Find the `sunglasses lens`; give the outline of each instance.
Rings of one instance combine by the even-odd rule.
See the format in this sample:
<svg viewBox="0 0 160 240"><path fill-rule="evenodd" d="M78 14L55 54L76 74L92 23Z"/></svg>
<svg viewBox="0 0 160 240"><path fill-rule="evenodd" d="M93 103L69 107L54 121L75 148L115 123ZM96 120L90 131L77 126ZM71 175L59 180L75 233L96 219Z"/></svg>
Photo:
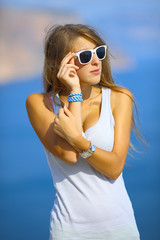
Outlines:
<svg viewBox="0 0 160 240"><path fill-rule="evenodd" d="M80 59L82 64L88 63L91 59L91 53L92 55L91 51L82 51L84 52L80 53Z"/></svg>
<svg viewBox="0 0 160 240"><path fill-rule="evenodd" d="M98 58L101 60L105 58L106 50L104 46L100 47L99 47L96 52Z"/></svg>

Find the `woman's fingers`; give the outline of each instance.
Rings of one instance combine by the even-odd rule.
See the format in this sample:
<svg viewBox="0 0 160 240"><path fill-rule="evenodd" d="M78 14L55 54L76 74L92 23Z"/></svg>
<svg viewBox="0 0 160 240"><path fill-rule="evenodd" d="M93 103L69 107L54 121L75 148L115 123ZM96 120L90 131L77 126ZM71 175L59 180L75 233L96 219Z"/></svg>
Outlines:
<svg viewBox="0 0 160 240"><path fill-rule="evenodd" d="M71 89L76 86L80 87L79 86L79 78L76 71L80 68L74 64L74 60L73 62L72 60L75 54L70 53L65 56L60 65L60 66L59 70L57 74L57 78L68 88Z"/></svg>
<svg viewBox="0 0 160 240"><path fill-rule="evenodd" d="M72 114L69 109L65 106L64 106L63 110L64 108L64 113L69 117L71 118L72 116Z"/></svg>
<svg viewBox="0 0 160 240"><path fill-rule="evenodd" d="M75 59L74 58L75 54L73 52L72 55L73 57L69 60L69 64L71 64L75 65Z"/></svg>
<svg viewBox="0 0 160 240"><path fill-rule="evenodd" d="M64 65L62 69L61 67L60 75L65 71L68 69L73 69L73 67L76 71L77 70L80 68L78 66L71 64L66 64L65 67Z"/></svg>
<svg viewBox="0 0 160 240"><path fill-rule="evenodd" d="M76 72L75 68L64 68L61 74L62 79L64 75L65 76L66 75L67 76L71 76L69 75L73 73L76 74Z"/></svg>
<svg viewBox="0 0 160 240"><path fill-rule="evenodd" d="M58 78L58 76L61 72L64 66L69 62L72 57L73 57L71 52L69 52L63 59L60 64L59 70L57 76Z"/></svg>
<svg viewBox="0 0 160 240"><path fill-rule="evenodd" d="M60 108L58 114L60 116L62 116L60 115L64 113L64 112L63 108Z"/></svg>
<svg viewBox="0 0 160 240"><path fill-rule="evenodd" d="M71 118L72 116L72 114L68 108L64 105L64 107L59 109L58 116L58 118L60 118L64 116L65 115Z"/></svg>
<svg viewBox="0 0 160 240"><path fill-rule="evenodd" d="M65 72L69 69L72 71L73 69L77 70L80 68L78 66L71 64L68 64L64 65L61 69L60 67L59 71L57 75L57 78L61 79Z"/></svg>
<svg viewBox="0 0 160 240"><path fill-rule="evenodd" d="M67 67L71 67L77 69L79 69L79 67L73 64L66 64Z"/></svg>
<svg viewBox="0 0 160 240"><path fill-rule="evenodd" d="M60 71L62 72L57 75L58 79L63 80L64 82L66 76L66 80L67 78L68 77L72 75L74 75L74 77L77 73L76 70L78 69L74 67L70 67L66 66Z"/></svg>
<svg viewBox="0 0 160 240"><path fill-rule="evenodd" d="M63 58L63 60L61 62L60 67L66 64L73 58L75 54L70 52Z"/></svg>

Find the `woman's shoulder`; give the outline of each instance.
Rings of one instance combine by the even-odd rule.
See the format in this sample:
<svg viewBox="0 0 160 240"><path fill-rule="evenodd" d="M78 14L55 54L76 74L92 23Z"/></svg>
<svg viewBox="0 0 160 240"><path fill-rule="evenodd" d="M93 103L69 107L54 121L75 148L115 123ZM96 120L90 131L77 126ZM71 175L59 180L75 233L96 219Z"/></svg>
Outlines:
<svg viewBox="0 0 160 240"><path fill-rule="evenodd" d="M125 96L123 95L129 95L127 96L132 98L133 96L132 92L127 88L123 87L115 87L117 88L112 88L111 91L112 96L117 99L118 98Z"/></svg>
<svg viewBox="0 0 160 240"><path fill-rule="evenodd" d="M26 100L26 107L28 111L31 108L38 109L36 110L40 109L45 108L43 107L50 109L48 110L52 110L52 106L51 102L49 98L49 94L47 93L33 93L29 95Z"/></svg>
<svg viewBox="0 0 160 240"><path fill-rule="evenodd" d="M32 93L29 95L28 96L26 100L27 101L39 100L43 100L41 99L48 97L49 94L47 93L41 92L43 93Z"/></svg>
<svg viewBox="0 0 160 240"><path fill-rule="evenodd" d="M111 89L111 107L113 112L121 105L126 104L124 103L131 101L131 103L133 99L133 95L132 93L128 88L122 87L118 87Z"/></svg>

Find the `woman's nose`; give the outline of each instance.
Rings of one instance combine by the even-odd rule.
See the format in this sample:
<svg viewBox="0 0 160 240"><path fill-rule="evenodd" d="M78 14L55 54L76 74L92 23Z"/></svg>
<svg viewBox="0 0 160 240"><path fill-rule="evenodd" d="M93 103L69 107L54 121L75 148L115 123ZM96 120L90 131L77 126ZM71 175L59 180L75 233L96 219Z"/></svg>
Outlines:
<svg viewBox="0 0 160 240"><path fill-rule="evenodd" d="M93 53L93 57L91 63L94 64L99 64L100 60L98 58L95 53Z"/></svg>

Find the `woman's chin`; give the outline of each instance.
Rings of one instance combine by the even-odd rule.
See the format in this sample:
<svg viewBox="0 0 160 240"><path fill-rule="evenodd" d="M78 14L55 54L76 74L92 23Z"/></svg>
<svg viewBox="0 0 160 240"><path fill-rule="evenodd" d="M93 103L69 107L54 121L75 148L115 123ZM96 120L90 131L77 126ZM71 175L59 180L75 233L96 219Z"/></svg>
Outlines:
<svg viewBox="0 0 160 240"><path fill-rule="evenodd" d="M99 83L101 79L100 80L100 76L93 76L89 78L86 79L88 80L82 80L80 81L81 83L82 84L95 85Z"/></svg>

